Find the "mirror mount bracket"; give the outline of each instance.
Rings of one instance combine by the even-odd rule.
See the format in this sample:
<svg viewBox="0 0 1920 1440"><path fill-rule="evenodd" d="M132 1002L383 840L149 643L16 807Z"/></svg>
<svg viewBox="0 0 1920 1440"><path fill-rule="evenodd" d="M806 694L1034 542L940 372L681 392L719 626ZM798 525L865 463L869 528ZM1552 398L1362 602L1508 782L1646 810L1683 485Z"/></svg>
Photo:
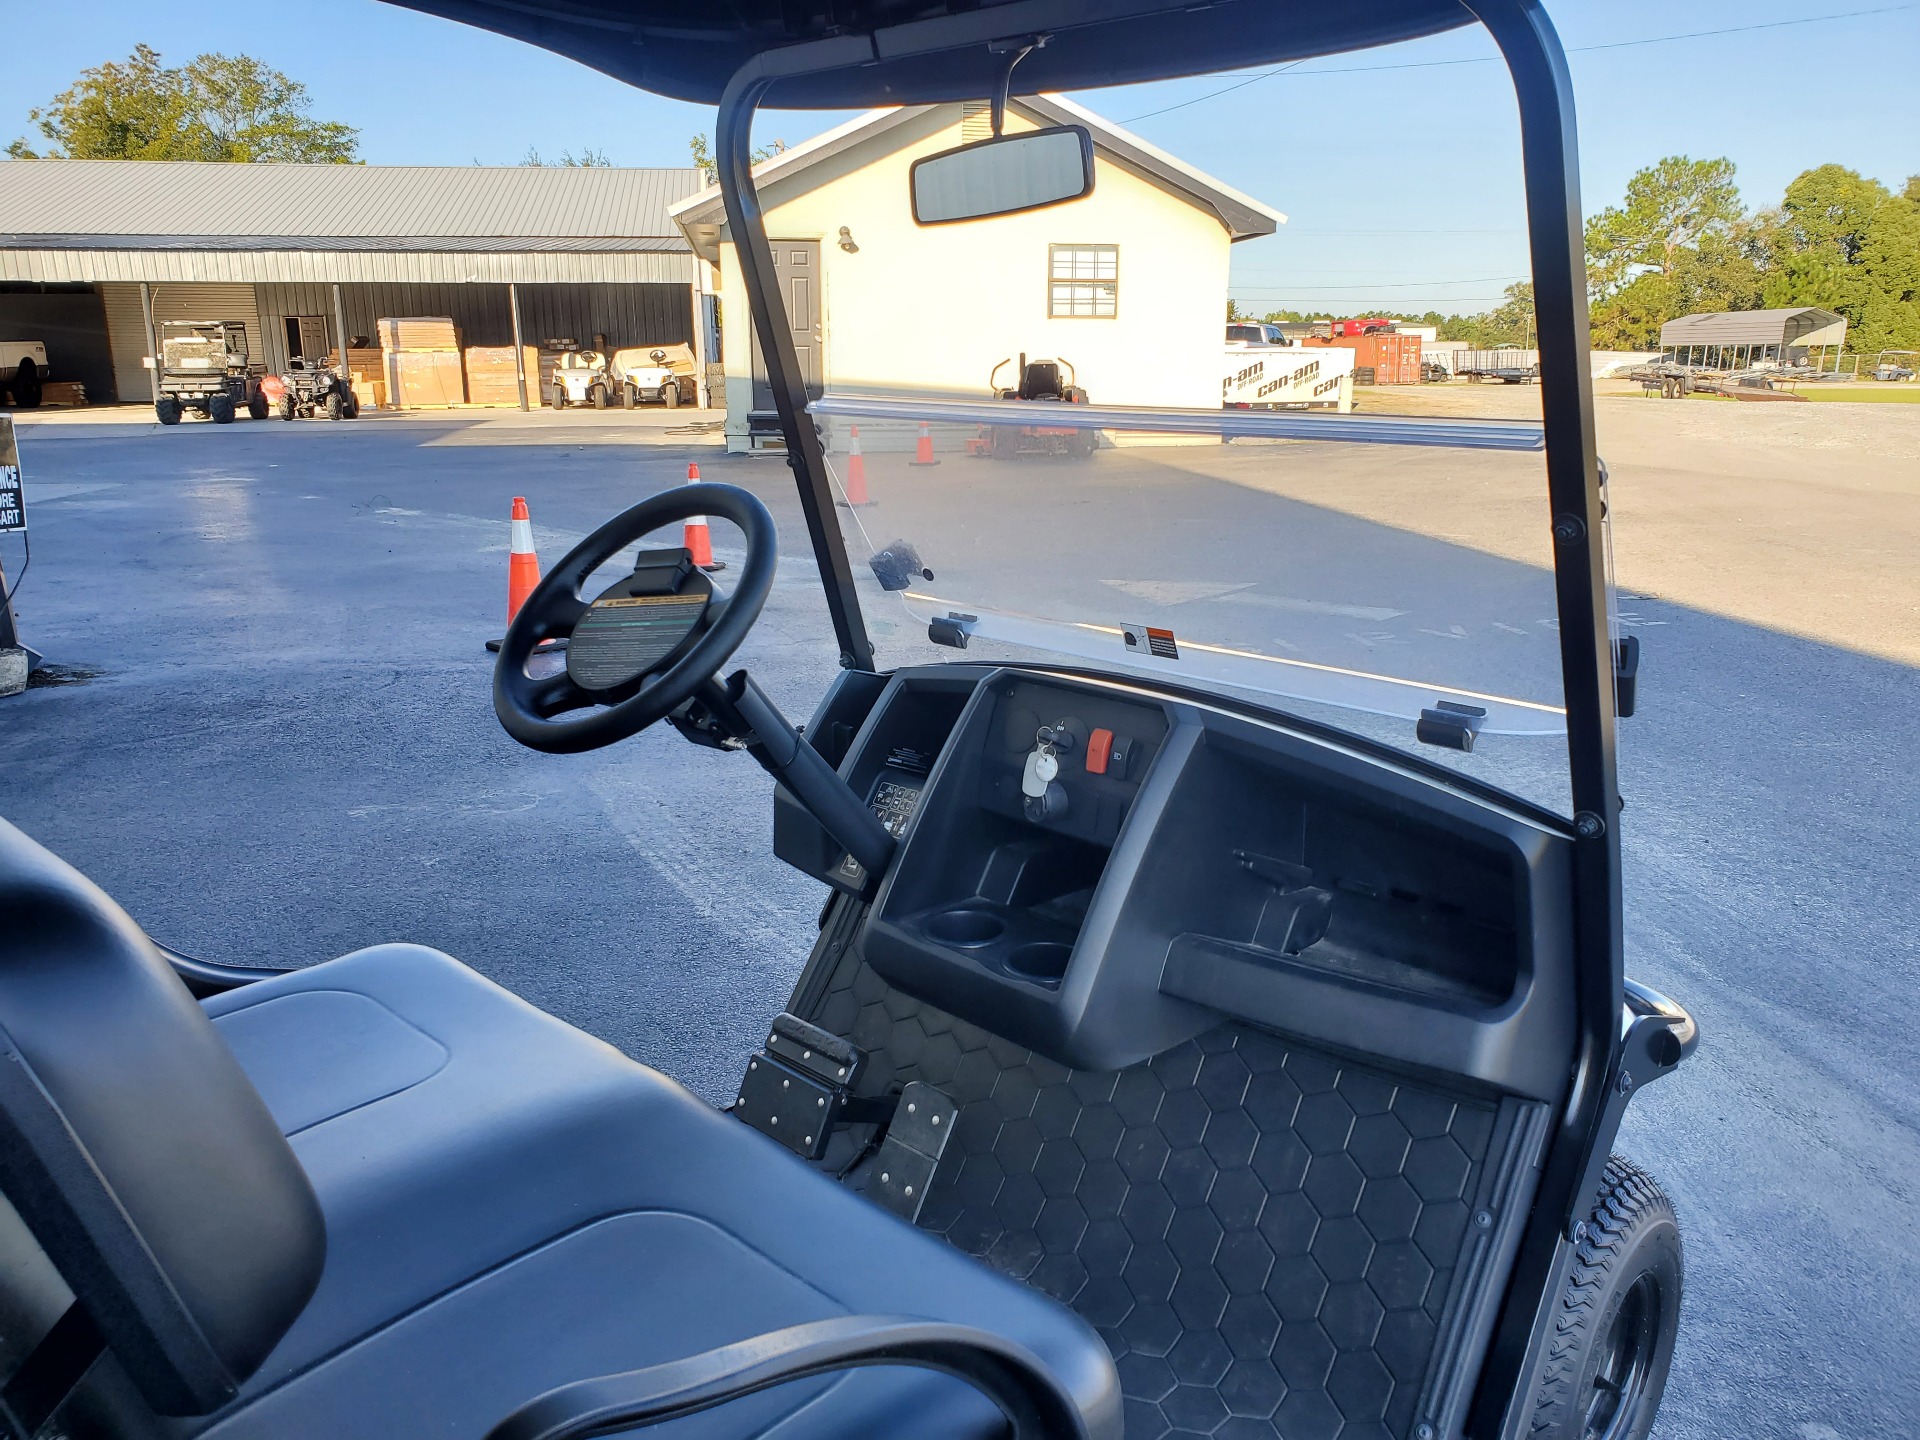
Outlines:
<svg viewBox="0 0 1920 1440"><path fill-rule="evenodd" d="M1007 56L991 98L991 117L992 133L995 138L1002 137L1005 113L1013 70L1030 53L1045 46L1051 37L1046 34L1035 34L1027 36L990 41L988 47L990 53Z"/></svg>

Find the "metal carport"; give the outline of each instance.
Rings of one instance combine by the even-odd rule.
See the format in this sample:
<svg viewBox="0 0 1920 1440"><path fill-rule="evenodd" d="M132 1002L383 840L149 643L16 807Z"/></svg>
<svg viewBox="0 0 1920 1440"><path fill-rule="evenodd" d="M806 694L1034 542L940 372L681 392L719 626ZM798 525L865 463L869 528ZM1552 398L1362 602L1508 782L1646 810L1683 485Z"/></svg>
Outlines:
<svg viewBox="0 0 1920 1440"><path fill-rule="evenodd" d="M1693 314L1667 321L1661 328L1660 342L1667 361L1713 369L1737 370L1761 363L1803 364L1811 351L1831 349L1837 354L1844 343L1848 321L1838 314L1814 306L1760 310Z"/></svg>

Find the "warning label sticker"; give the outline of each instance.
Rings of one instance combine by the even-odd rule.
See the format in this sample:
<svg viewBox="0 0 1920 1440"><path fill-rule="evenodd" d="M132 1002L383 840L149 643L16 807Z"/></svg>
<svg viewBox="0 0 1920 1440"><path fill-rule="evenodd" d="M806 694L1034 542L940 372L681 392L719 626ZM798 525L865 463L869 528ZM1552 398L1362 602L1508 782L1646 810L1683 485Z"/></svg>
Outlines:
<svg viewBox="0 0 1920 1440"><path fill-rule="evenodd" d="M1170 629L1130 624L1123 624L1122 629L1125 643L1129 651L1138 655L1177 662L1179 655L1175 635Z"/></svg>

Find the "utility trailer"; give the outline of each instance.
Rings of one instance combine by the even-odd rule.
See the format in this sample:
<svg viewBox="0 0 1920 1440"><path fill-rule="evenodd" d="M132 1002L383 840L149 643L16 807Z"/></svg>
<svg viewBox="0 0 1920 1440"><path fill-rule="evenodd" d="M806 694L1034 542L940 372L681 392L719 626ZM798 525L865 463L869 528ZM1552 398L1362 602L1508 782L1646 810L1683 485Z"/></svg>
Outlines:
<svg viewBox="0 0 1920 1440"><path fill-rule="evenodd" d="M1539 351L1512 347L1492 349L1456 352L1455 375L1477 383L1492 382L1511 384L1532 384L1539 379Z"/></svg>
<svg viewBox="0 0 1920 1440"><path fill-rule="evenodd" d="M268 400L261 387L265 367L253 365L244 322L230 321L169 321L161 323L159 359L156 374L155 414L162 425L178 424L187 410L196 410L218 425L231 423L242 407L256 420L268 415Z"/></svg>

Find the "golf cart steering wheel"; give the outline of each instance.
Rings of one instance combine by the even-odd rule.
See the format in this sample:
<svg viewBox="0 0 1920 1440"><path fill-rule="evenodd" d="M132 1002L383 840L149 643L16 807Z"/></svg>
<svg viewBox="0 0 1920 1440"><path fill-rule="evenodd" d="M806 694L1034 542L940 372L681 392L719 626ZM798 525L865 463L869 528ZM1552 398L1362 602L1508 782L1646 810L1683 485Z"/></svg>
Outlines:
<svg viewBox="0 0 1920 1440"><path fill-rule="evenodd" d="M494 668L493 704L505 731L529 748L551 753L575 753L606 746L636 733L678 709L721 669L753 625L769 595L778 559L774 522L760 499L730 484L700 483L676 486L626 510L587 537L545 575L508 627ZM735 524L745 536L747 555L731 594L721 594L681 549L640 551L633 574L587 601L580 589L597 568L651 532L696 515L718 516ZM543 640L569 638L566 669L539 679L527 674L527 663Z"/></svg>

